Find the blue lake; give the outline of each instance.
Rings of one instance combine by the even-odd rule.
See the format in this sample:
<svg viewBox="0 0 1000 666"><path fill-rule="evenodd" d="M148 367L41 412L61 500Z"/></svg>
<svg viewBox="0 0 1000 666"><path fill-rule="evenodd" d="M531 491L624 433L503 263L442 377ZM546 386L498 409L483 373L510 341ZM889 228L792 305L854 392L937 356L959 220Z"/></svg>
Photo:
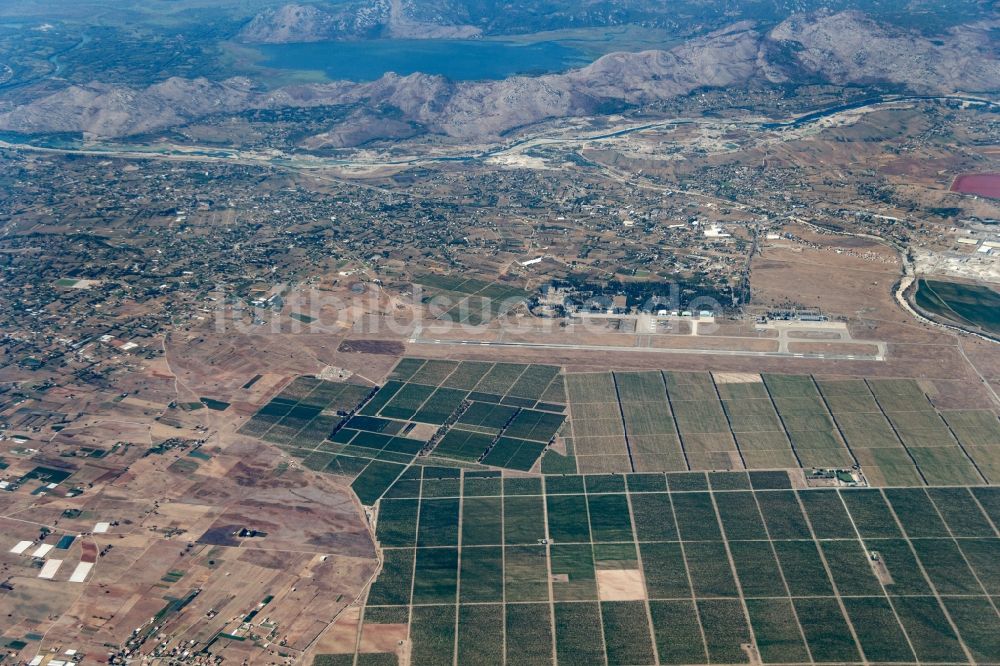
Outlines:
<svg viewBox="0 0 1000 666"><path fill-rule="evenodd" d="M441 75L453 80L501 79L516 74L535 75L563 71L588 64L592 59L582 52L555 42L519 43L482 40L405 40L388 39L352 42L327 42L269 45L258 47L265 57L260 65L278 69L322 71L331 80L372 81L389 72L405 75L417 72Z"/></svg>

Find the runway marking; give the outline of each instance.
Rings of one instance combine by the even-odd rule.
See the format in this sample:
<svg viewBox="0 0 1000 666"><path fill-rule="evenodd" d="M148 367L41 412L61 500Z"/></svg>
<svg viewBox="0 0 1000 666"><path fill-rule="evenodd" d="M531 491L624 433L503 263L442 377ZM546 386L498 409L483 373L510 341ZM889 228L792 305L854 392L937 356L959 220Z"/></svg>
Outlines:
<svg viewBox="0 0 1000 666"><path fill-rule="evenodd" d="M874 356L792 353L785 351L716 350L710 349L659 348L647 347L629 347L606 345L582 345L551 343L509 342L470 340L411 339L413 344L428 344L460 346L502 347L536 349L559 349L563 350L635 352L652 353L761 357L824 360L851 360L885 362L885 355L881 354Z"/></svg>

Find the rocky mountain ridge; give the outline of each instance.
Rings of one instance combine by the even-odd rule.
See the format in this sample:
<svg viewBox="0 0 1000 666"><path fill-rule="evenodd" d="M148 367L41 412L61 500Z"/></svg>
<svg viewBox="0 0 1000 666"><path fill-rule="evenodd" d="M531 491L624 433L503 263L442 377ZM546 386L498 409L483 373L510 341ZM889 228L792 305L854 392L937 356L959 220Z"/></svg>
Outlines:
<svg viewBox="0 0 1000 666"><path fill-rule="evenodd" d="M833 14L793 16L766 33L750 22L740 22L669 50L610 54L579 70L536 77L513 77L499 81L453 82L437 76L388 74L370 83L339 82L291 86L269 91L257 90L247 78L222 81L174 78L142 89L98 83L68 87L0 112L0 129L28 133L51 132L85 132L102 137L117 137L174 127L213 114L238 113L245 110L361 104L370 109L390 108L397 123L420 126L429 132L470 141L494 139L509 130L551 118L590 115L611 102L640 105L691 93L697 89L741 86L757 81L784 82L814 80L840 84L891 83L922 94L1000 90L1000 60L991 31L997 23L958 26L942 37L933 39L886 27L855 11ZM363 136L378 139L369 118ZM353 134L333 126L330 131L343 138Z"/></svg>
<svg viewBox="0 0 1000 666"><path fill-rule="evenodd" d="M314 5L290 4L266 10L258 14L240 30L237 39L249 44L272 44L384 37L417 39L468 38L480 36L481 30L475 26L449 23L441 14L422 17L417 7L399 0L373 0L360 3L351 3L321 7Z"/></svg>

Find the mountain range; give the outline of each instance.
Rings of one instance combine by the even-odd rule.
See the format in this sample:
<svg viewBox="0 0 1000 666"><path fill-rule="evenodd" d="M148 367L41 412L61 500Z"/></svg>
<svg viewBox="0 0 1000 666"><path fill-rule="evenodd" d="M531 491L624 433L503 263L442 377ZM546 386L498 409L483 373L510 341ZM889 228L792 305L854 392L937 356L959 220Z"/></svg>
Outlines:
<svg viewBox="0 0 1000 666"><path fill-rule="evenodd" d="M515 128L553 118L592 115L610 106L649 104L692 93L698 89L738 87L754 83L825 82L840 85L887 84L921 94L997 91L1000 87L1000 63L995 36L1000 22L993 20L953 27L933 37L883 23L855 10L835 13L796 14L768 29L750 21L741 21L691 40L672 49L610 54L581 69L535 77L518 76L498 81L453 82L438 76L387 74L372 83L337 82L289 86L265 91L246 78L219 80L174 78L142 88L96 82L40 92L32 99L0 109L0 129L25 133L84 132L101 137L119 137L168 129L214 114L236 114L247 110L348 105L364 105L366 118L390 115L397 133L400 123L463 141L490 141ZM312 145L347 145L380 137L379 123L369 123L370 129L357 133L336 125L308 142ZM341 122L358 123L357 114Z"/></svg>

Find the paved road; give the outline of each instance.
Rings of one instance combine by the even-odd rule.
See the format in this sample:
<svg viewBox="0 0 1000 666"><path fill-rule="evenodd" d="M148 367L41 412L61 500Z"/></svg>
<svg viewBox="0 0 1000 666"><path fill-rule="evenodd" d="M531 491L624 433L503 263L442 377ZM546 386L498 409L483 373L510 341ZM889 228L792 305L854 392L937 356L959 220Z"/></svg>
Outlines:
<svg viewBox="0 0 1000 666"><path fill-rule="evenodd" d="M634 347L623 346L517 342L498 342L467 340L451 340L416 338L409 338L410 344L421 344L478 347L506 347L523 348L631 352L704 355L739 356L789 358L833 360L884 361L884 356L806 353L795 353L776 351L721 350L702 349Z"/></svg>

